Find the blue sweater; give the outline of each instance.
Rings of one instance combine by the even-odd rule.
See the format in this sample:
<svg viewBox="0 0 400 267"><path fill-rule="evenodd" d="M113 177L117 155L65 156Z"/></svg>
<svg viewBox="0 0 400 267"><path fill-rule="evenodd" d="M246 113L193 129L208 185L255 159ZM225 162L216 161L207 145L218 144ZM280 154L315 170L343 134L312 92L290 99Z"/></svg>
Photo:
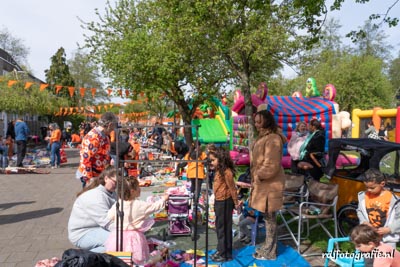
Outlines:
<svg viewBox="0 0 400 267"><path fill-rule="evenodd" d="M28 137L28 136L30 133L30 131L26 123L22 121L17 121L15 125L15 136L16 134L15 140L18 141L27 141Z"/></svg>

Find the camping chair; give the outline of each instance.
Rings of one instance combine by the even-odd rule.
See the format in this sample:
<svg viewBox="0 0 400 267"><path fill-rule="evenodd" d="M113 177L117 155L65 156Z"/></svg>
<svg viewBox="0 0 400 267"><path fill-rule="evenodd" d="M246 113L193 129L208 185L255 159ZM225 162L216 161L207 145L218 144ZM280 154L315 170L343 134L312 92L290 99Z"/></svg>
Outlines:
<svg viewBox="0 0 400 267"><path fill-rule="evenodd" d="M337 218L336 209L338 197L338 184L322 183L311 179L308 183L308 198L295 205L285 207L278 212L278 216L280 216L283 223L280 227L284 226L288 232L288 234L280 237L280 239L293 239L297 248L297 251L301 254L300 248L301 240L306 238L309 236L310 230L320 226L327 234L330 238L337 237ZM332 235L324 224L332 219L334 226L334 235ZM297 232L293 232L290 226L293 222L297 224ZM303 255L307 257L311 255ZM304 237L304 230L306 235Z"/></svg>
<svg viewBox="0 0 400 267"><path fill-rule="evenodd" d="M307 187L305 181L304 175L291 173L285 173L285 186L283 194L284 198L283 202L285 207L293 206L293 205L297 204L307 198L308 193L307 192ZM260 219L257 217L254 223L251 227L251 243L254 247L256 244L256 240L260 230L261 234L265 234L265 223L260 223ZM258 215L261 216L263 215Z"/></svg>
<svg viewBox="0 0 400 267"><path fill-rule="evenodd" d="M334 251L334 247L335 243L342 242L349 242L351 238L347 237L343 237L341 238L330 238L328 242L328 246L327 251L325 255L325 262L324 267L328 267L329 263L330 260L334 262L336 265L341 266L364 267L364 259L360 256L362 255L358 250L353 253L346 254L342 253L335 254Z"/></svg>

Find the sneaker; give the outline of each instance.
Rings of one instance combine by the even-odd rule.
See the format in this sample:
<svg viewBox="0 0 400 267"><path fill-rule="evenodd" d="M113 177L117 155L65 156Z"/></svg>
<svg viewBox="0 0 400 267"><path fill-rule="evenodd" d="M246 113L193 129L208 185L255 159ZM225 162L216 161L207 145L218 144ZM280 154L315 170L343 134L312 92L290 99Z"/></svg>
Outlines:
<svg viewBox="0 0 400 267"><path fill-rule="evenodd" d="M51 169L55 169L57 167L55 166L51 166Z"/></svg>
<svg viewBox="0 0 400 267"><path fill-rule="evenodd" d="M254 258L258 260L276 260L276 257L268 257L264 256L259 252L255 252L253 255Z"/></svg>
<svg viewBox="0 0 400 267"><path fill-rule="evenodd" d="M234 260L230 257L224 257L220 255L218 255L214 257L211 259L215 262L222 262L230 261Z"/></svg>

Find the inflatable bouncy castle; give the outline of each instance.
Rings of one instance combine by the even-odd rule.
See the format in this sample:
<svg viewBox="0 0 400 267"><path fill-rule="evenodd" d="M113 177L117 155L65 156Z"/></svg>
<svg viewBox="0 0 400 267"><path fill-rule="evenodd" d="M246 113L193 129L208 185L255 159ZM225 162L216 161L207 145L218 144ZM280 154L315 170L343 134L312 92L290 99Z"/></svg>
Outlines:
<svg viewBox="0 0 400 267"><path fill-rule="evenodd" d="M307 123L312 119L316 118L320 120L325 129L326 143L325 151L328 149L328 139L341 137L343 128L350 127L351 123L348 112L338 112L338 104L333 101L336 94L336 90L333 85L329 84L324 88L323 97L316 97L317 93L314 87L311 97L303 97L300 92L296 92L296 96L267 96L268 90L266 83L261 83L256 93L251 96L254 110L262 104L272 113L279 126L282 130L284 135L290 140L297 123L303 121ZM232 127L233 131L232 138L232 148L231 155L237 165L245 165L249 164L248 148L249 142L248 138L249 132L248 118L244 114L244 98L238 89L235 95L235 102L232 108ZM283 164L285 168L290 168L290 157L287 152L287 144L285 144ZM310 81L314 81L313 85L315 85L315 80Z"/></svg>

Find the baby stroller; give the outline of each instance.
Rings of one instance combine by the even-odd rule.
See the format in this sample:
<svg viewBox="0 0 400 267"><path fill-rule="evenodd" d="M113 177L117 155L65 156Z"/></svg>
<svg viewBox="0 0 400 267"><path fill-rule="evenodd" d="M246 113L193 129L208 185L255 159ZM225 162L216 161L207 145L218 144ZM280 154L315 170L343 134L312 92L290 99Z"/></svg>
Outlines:
<svg viewBox="0 0 400 267"><path fill-rule="evenodd" d="M166 205L166 209L168 216L168 221L167 235L174 236L191 235L192 231L189 221L189 217L190 203L191 197L188 195L170 195Z"/></svg>

